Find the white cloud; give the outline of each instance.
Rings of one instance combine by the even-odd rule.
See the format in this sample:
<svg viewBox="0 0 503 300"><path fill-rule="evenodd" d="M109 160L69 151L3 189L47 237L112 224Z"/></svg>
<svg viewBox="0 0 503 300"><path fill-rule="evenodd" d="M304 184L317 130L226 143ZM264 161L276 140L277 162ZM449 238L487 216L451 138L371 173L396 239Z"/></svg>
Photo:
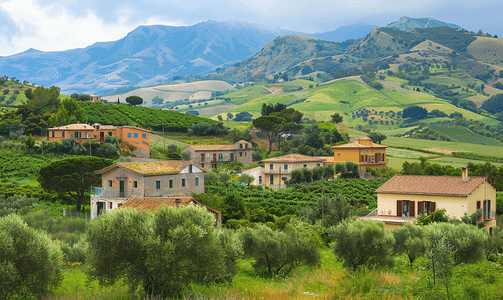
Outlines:
<svg viewBox="0 0 503 300"><path fill-rule="evenodd" d="M30 48L45 51L56 51L86 47L96 42L113 41L121 38L138 26L143 24L128 22L135 11L130 8L122 8L117 10L110 17L117 21L113 23L106 23L92 10L83 11L78 15L70 13L64 6L54 4L42 6L35 0L13 0L0 3L0 8L10 16L19 30L9 38L1 35L0 43L5 46L0 47L0 55L10 55L24 51ZM149 23L155 21L156 24L173 25L179 24L164 22L160 19L150 18Z"/></svg>

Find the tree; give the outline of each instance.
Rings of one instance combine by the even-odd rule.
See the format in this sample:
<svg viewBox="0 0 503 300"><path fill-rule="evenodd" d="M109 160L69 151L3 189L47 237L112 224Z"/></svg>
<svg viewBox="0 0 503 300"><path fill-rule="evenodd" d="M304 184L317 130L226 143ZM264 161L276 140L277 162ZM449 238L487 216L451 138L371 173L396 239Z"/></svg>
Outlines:
<svg viewBox="0 0 503 300"><path fill-rule="evenodd" d="M223 121L223 119L221 115L218 115L217 117L219 121Z"/></svg>
<svg viewBox="0 0 503 300"><path fill-rule="evenodd" d="M84 109L80 106L76 100L69 98L71 99L65 99L60 103L58 111L56 114L52 114L48 121L49 121L50 126L59 126L66 125L79 122L85 122L86 120L85 113Z"/></svg>
<svg viewBox="0 0 503 300"><path fill-rule="evenodd" d="M62 258L63 254L56 242L51 240L50 236L46 233L29 227L17 214L10 214L0 218L0 298L5 299L18 298L25 299L34 296L39 297L46 296L54 287L58 286L61 281L61 275L63 264Z"/></svg>
<svg viewBox="0 0 503 300"><path fill-rule="evenodd" d="M244 173L246 174L242 174L239 179L239 182L246 184L248 186L256 179L251 175Z"/></svg>
<svg viewBox="0 0 503 300"><path fill-rule="evenodd" d="M24 143L25 143L26 147L26 148L28 152L31 151L31 150L35 144L36 141L34 137L31 134L27 136Z"/></svg>
<svg viewBox="0 0 503 300"><path fill-rule="evenodd" d="M49 88L44 88L43 86L35 87L35 90L29 89L25 90L25 95L28 99L23 106L30 112L34 112L36 115L40 114L40 110L46 107L51 108L57 107L60 101L59 98L60 90L58 87L52 86Z"/></svg>
<svg viewBox="0 0 503 300"><path fill-rule="evenodd" d="M143 103L143 99L141 97L137 96L129 96L126 98L126 102L133 106L140 105Z"/></svg>
<svg viewBox="0 0 503 300"><path fill-rule="evenodd" d="M227 113L227 121L232 120L233 116L234 117L232 113Z"/></svg>
<svg viewBox="0 0 503 300"><path fill-rule="evenodd" d="M373 131L368 134L368 138L369 136L375 144L376 143L381 144L382 141L388 138L387 137L387 136L379 132Z"/></svg>
<svg viewBox="0 0 503 300"><path fill-rule="evenodd" d="M395 240L394 254L402 253L406 253L409 259L410 266L412 266L415 259L421 256L425 253L425 243L423 239L423 234L424 228L410 223L405 223L404 226L398 227L393 230L393 233Z"/></svg>
<svg viewBox="0 0 503 300"><path fill-rule="evenodd" d="M480 108L492 114L503 112L503 94L499 94L495 95L490 97L490 98L483 102Z"/></svg>
<svg viewBox="0 0 503 300"><path fill-rule="evenodd" d="M84 195L92 186L101 186L101 177L92 172L107 167L113 163L112 159L101 158L90 156L78 156L60 160L45 166L40 169L38 179L43 189L60 193L66 193L75 199L77 203L77 211L81 211L81 206Z"/></svg>
<svg viewBox="0 0 503 300"><path fill-rule="evenodd" d="M392 232L384 231L384 222L365 220L346 220L331 229L330 234L334 243L332 247L333 253L338 257L343 260L343 266L354 271L361 266L367 266L365 267L392 265L393 261L390 258L395 242Z"/></svg>
<svg viewBox="0 0 503 300"><path fill-rule="evenodd" d="M314 224L318 220L322 220L322 228L328 228L334 226L340 223L344 220L350 217L351 211L345 198L340 195L335 196L337 197L326 197L324 196L317 199L317 204L315 208L309 207L305 207L301 209L301 215L305 216L310 222Z"/></svg>
<svg viewBox="0 0 503 300"><path fill-rule="evenodd" d="M269 144L268 154L270 154L272 150L272 146L273 142L277 140L279 136L282 132L282 126L286 121L285 119L280 117L274 116L262 116L252 121L253 126L261 131L265 135L268 140Z"/></svg>
<svg viewBox="0 0 503 300"><path fill-rule="evenodd" d="M210 280L230 280L236 271L236 261L240 253L240 245L233 232L216 230L214 216L202 207L188 206L190 207L163 207L153 213L149 213L130 208L116 210L103 214L91 223L86 238L88 245L87 259L90 268L88 272L91 278L98 279L103 283L111 284L123 279L134 291L140 286L147 295L180 296L181 292L192 282L201 283Z"/></svg>
<svg viewBox="0 0 503 300"><path fill-rule="evenodd" d="M333 123L337 124L342 123L343 119L343 117L338 113L334 113L336 114L331 115L331 119Z"/></svg>
<svg viewBox="0 0 503 300"><path fill-rule="evenodd" d="M255 228L249 228L244 231L241 236L244 251L246 255L254 259L252 266L258 274L263 274L268 277L286 276L295 269L303 265L310 266L316 266L320 260L320 255L318 251L317 246L311 243L301 235L296 234L290 231L275 231L264 225L260 225Z"/></svg>
<svg viewBox="0 0 503 300"><path fill-rule="evenodd" d="M426 118L428 113L426 109L418 106L412 106L404 109L402 114L402 118L406 119L407 118L418 120Z"/></svg>

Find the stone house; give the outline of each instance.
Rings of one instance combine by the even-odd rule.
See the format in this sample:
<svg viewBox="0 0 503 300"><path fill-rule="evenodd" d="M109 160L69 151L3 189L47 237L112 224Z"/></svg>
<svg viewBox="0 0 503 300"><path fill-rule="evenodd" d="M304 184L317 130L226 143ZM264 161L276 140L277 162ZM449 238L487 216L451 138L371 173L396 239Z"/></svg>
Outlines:
<svg viewBox="0 0 503 300"><path fill-rule="evenodd" d="M194 193L200 193L204 192L204 170L187 161L159 161L155 162L143 163L121 162L94 172L102 176L102 187L96 189L95 194L91 196L91 212L92 218L96 217L102 210L111 210L116 208L133 196L146 197L160 197L173 194L190 196Z"/></svg>
<svg viewBox="0 0 503 300"><path fill-rule="evenodd" d="M232 162L241 162L246 166L252 164L252 143L242 140L241 140L233 144L225 145L189 145L182 149L183 152L190 152L190 160L194 162L198 166L204 169L214 168L219 164L224 164Z"/></svg>

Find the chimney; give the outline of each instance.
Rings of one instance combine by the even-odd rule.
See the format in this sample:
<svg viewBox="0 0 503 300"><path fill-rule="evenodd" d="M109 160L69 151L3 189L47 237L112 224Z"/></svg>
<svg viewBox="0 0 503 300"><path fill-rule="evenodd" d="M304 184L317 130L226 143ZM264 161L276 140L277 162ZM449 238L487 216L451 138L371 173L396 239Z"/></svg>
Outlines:
<svg viewBox="0 0 503 300"><path fill-rule="evenodd" d="M468 174L468 167L466 166L462 168L462 181L463 179L465 181L469 179Z"/></svg>

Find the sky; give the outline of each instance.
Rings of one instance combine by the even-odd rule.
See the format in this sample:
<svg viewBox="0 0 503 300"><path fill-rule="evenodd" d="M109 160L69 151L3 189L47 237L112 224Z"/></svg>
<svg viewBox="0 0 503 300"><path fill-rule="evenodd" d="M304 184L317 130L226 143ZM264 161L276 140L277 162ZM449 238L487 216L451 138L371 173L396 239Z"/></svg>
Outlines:
<svg viewBox="0 0 503 300"><path fill-rule="evenodd" d="M261 24L271 28L280 28L309 33L332 31L341 26L362 23L383 26L398 20L400 16L419 18L430 17L445 22L456 24L466 29L476 31L481 30L486 33L503 37L503 29L500 18L503 14L503 1L497 0L458 1L454 0L416 0L412 1L394 0L315 0L311 1L299 0L214 0L210 1L190 0L146 0L142 1L116 0L0 0L0 56L6 56L25 51L30 48L45 51L59 51L77 48L84 48L97 42L114 41L120 39L140 25L159 25L186 26L209 20L219 21L236 20Z"/></svg>

